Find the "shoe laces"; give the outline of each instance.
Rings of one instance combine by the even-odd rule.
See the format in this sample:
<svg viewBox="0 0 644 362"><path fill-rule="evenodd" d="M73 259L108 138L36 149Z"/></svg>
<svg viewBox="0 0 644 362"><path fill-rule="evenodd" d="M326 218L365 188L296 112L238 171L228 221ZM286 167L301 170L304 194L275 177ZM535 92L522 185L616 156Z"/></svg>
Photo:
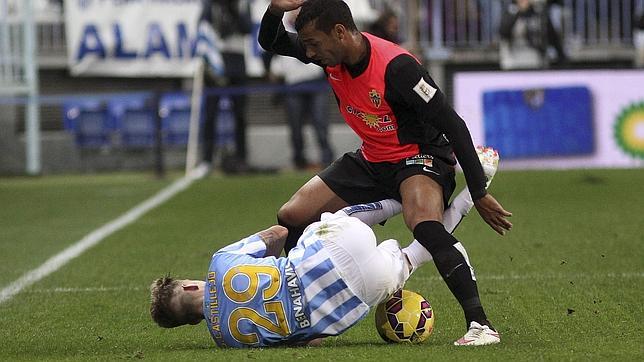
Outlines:
<svg viewBox="0 0 644 362"><path fill-rule="evenodd" d="M485 333L486 329L489 329L489 327L485 325L481 325L475 322L472 322L469 329L465 336L467 338L477 338L481 336L481 335Z"/></svg>

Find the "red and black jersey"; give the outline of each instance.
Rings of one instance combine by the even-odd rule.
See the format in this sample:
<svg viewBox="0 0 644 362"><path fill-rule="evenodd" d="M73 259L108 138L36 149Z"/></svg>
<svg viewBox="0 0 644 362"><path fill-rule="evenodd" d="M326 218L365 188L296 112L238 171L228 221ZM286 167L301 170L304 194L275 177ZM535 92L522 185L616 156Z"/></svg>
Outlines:
<svg viewBox="0 0 644 362"><path fill-rule="evenodd" d="M475 200L485 195L485 177L465 122L458 116L420 62L408 52L397 45L363 32L368 54L355 65L342 64L325 68L328 80L336 96L340 110L346 122L362 140L362 155L370 162L396 162L419 153L426 153L439 157L450 164L455 165L454 153L463 168L468 187ZM306 63L313 62L306 54L305 49L295 34L286 31L280 18L267 11L262 21L258 40L264 49L283 55L295 57Z"/></svg>
<svg viewBox="0 0 644 362"><path fill-rule="evenodd" d="M420 153L419 143L401 143L398 133L399 128L397 118L385 96L386 87L385 76L387 65L397 56L403 54L411 55L405 50L394 44L366 33L364 33L370 44L370 56L365 70L354 78L347 68L341 64L333 67L326 67L327 78L337 98L340 111L347 123L363 141L361 149L365 159L371 162L396 162Z"/></svg>

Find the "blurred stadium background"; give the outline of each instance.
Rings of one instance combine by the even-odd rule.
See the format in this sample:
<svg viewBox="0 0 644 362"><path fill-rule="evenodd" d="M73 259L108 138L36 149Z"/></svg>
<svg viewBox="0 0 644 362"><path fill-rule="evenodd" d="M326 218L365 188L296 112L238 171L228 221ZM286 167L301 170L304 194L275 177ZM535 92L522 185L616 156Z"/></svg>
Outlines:
<svg viewBox="0 0 644 362"><path fill-rule="evenodd" d="M197 28L201 0L160 2L122 1L0 0L0 174L45 174L127 170L184 169L196 60L213 49L188 53L202 34ZM402 1L356 0L349 2L362 29L368 26L388 7L399 15L399 36L403 45L422 58L433 76L471 128L476 143L486 143L501 149L504 159L520 161L501 166L518 168L641 167L644 141L642 116L643 86L642 70L637 69L641 14L644 10L643 0L565 0L549 2L547 14L560 34L569 60L563 64L552 64L529 72L499 71L501 40L498 27L509 0L418 0ZM277 101L286 88L269 82L255 38L257 27L268 0L241 1L249 7L253 26L243 43L249 81L246 87L234 89L223 87L204 89L224 95L239 92L248 94L246 114L248 124L249 164L288 169L292 163L283 103ZM331 121L330 138L337 154L359 146L331 100L329 107ZM314 160L318 154L311 130L306 127L307 151ZM148 8L145 18L136 14L142 5ZM160 129L161 148L155 136ZM537 0L535 6L546 2Z"/></svg>

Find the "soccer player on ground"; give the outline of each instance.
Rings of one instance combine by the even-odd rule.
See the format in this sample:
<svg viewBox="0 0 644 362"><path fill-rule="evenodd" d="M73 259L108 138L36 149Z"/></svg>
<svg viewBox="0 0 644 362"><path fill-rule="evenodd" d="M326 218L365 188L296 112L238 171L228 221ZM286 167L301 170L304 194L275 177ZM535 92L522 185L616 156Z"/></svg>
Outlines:
<svg viewBox="0 0 644 362"><path fill-rule="evenodd" d="M377 245L374 233L364 221L373 224L383 221L400 212L400 204L393 199L374 203L347 207L333 214L324 212L321 220L310 225L286 257L278 257L284 246L288 231L285 227L276 225L223 248L212 256L206 280L175 279L168 277L158 279L151 284L151 316L159 326L169 328L190 324L198 324L205 318L210 333L218 346L241 347L256 347L286 345L319 345L319 338L341 334L366 316L370 308L379 304L404 285L411 272L418 267L407 257L416 252L413 244L401 250L397 240L389 239ZM471 197L465 189L456 198L446 213L446 227L451 233L472 207Z"/></svg>
<svg viewBox="0 0 644 362"><path fill-rule="evenodd" d="M464 337L456 341L456 345L480 345L500 342L482 307L475 278L468 265L462 245L443 227L443 212L455 187L454 167L457 158L462 168L475 205L482 218L497 232L502 235L513 226L506 217L511 216L485 189L486 181L466 124L447 102L446 98L417 59L399 46L358 30L347 5L342 0L272 0L260 27L259 42L266 50L320 65L325 71L345 121L363 141L359 151L347 153L300 188L278 212L278 222L289 229L286 250L292 248L305 226L327 211L333 212L345 206L392 198L401 202L405 223L418 241L433 257L437 269L463 309L468 331ZM301 7L295 26L298 34L286 32L281 21L283 13Z"/></svg>

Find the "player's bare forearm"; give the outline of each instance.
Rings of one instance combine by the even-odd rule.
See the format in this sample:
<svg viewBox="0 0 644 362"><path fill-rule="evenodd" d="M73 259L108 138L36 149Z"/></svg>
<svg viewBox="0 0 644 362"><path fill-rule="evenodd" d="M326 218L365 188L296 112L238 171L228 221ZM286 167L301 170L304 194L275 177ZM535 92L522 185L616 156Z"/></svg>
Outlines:
<svg viewBox="0 0 644 362"><path fill-rule="evenodd" d="M284 227L279 225L275 225L260 232L259 235L263 241L266 245L266 252L264 256L266 257L270 256L279 257L284 247L285 242L288 234L288 230Z"/></svg>
<svg viewBox="0 0 644 362"><path fill-rule="evenodd" d="M512 216L512 213L504 209L498 201L488 193L483 197L474 201L475 206L481 216L488 225L501 235L503 235L512 228L512 223L506 218Z"/></svg>

